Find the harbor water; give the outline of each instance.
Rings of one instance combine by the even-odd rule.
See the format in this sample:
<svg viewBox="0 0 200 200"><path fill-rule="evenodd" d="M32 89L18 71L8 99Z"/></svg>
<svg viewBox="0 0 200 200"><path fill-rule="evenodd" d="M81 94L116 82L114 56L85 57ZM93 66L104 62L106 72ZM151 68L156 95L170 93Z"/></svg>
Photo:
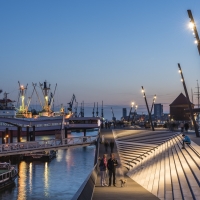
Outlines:
<svg viewBox="0 0 200 200"><path fill-rule="evenodd" d="M0 192L0 199L5 200L11 199L9 200L35 199L33 200L41 199L70 200L74 195L92 170L94 164L95 146L89 146L83 147L69 148L65 150L58 150L57 157L50 162L35 161L31 162L20 161L16 166L19 173L19 177L15 180L15 184L11 187L5 190ZM40 136L36 137L36 140L45 139L49 139L55 136ZM88 132L87 135L97 135L97 130L92 132ZM81 136L83 133L72 133L71 136Z"/></svg>

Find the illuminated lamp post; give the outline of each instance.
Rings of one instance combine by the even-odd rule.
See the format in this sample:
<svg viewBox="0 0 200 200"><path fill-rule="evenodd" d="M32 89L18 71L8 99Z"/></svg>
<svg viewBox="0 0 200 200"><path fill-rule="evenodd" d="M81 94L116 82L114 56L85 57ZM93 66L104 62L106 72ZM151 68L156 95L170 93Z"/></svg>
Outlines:
<svg viewBox="0 0 200 200"><path fill-rule="evenodd" d="M146 97L145 92L143 86L141 86L142 88L143 97L144 97L147 109L149 117L150 123L151 123L152 131L155 131L154 128L152 121L151 114L149 110L149 109Z"/></svg>
<svg viewBox="0 0 200 200"><path fill-rule="evenodd" d="M155 94L153 100L153 101L151 109L151 115L152 113L153 108L156 98L157 98Z"/></svg>
<svg viewBox="0 0 200 200"><path fill-rule="evenodd" d="M135 117L136 111L138 107L138 105L135 106L134 117L132 119L132 124L133 122L134 120L135 122Z"/></svg>
<svg viewBox="0 0 200 200"><path fill-rule="evenodd" d="M194 127L196 135L196 137L199 137L199 134L195 119L194 118L193 112L191 104L187 90L184 78L180 64L178 63L179 72L181 76L181 81L182 81L186 96L188 103L189 108L191 117Z"/></svg>
<svg viewBox="0 0 200 200"><path fill-rule="evenodd" d="M193 34L195 39L194 43L195 42L196 45L197 43L197 46L199 54L200 56L200 42L198 33L194 19L192 14L191 10L187 10L189 18L190 18L189 27L193 32Z"/></svg>
<svg viewBox="0 0 200 200"><path fill-rule="evenodd" d="M128 122L130 121L130 116L134 103L133 101L131 104L131 108L129 113Z"/></svg>

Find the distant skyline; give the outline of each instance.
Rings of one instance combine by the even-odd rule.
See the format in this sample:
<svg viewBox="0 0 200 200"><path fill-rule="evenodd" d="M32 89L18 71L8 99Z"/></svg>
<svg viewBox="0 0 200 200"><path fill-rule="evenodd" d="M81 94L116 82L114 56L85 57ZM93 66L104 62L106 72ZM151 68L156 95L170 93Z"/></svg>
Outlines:
<svg viewBox="0 0 200 200"><path fill-rule="evenodd" d="M92 106L95 101L100 103L103 99L105 105L116 105L129 108L132 101L139 105L138 112L143 112L145 103L141 91L141 86L144 86L150 106L155 93L158 97L156 102L164 104L164 113L169 112L169 104L182 92L184 93L178 70L177 63L180 63L184 74L189 94L191 94L191 87L195 93L196 82L199 78L200 70L200 57L191 31L188 27L189 19L186 11L191 8L200 34L200 2L192 0L170 1L160 1L156 0L150 1L118 0L86 1L53 1L49 0L37 1L7 1L1 0L0 5L0 67L1 71L0 88L9 93L9 98L17 101L18 95L18 81L25 85L28 83L28 97L32 91L32 82L38 83L46 80L51 83L53 89L56 83L58 84L55 100L55 105L68 104L74 92L78 102L84 101L86 106ZM37 100L35 95L31 104L35 104ZM196 104L198 100L194 97ZM0 98L4 97L0 93Z"/></svg>

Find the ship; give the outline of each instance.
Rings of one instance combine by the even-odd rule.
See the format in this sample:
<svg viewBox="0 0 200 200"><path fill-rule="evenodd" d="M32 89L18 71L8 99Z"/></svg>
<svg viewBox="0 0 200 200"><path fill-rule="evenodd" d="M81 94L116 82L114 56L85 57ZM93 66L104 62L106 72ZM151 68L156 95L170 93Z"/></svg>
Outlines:
<svg viewBox="0 0 200 200"><path fill-rule="evenodd" d="M0 190L2 190L12 185L17 177L18 175L17 171L15 167L16 166L14 166L9 163L3 162L5 163L0 163Z"/></svg>
<svg viewBox="0 0 200 200"><path fill-rule="evenodd" d="M43 151L34 153L30 153L24 154L23 159L26 161L32 161L36 160L43 161L50 161L57 156L56 155L57 152L53 150L49 150L51 151Z"/></svg>
<svg viewBox="0 0 200 200"><path fill-rule="evenodd" d="M4 92L4 98L2 99L0 99L0 117L5 117L12 118L16 117L16 109L14 105L14 103L15 101L10 100L12 99L8 99L8 95L9 93ZM0 93L2 93L2 90L0 90Z"/></svg>

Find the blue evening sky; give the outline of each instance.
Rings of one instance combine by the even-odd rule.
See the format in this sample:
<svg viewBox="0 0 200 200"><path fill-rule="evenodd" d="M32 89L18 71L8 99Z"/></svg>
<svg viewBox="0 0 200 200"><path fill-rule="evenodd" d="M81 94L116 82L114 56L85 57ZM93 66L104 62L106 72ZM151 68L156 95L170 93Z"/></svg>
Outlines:
<svg viewBox="0 0 200 200"><path fill-rule="evenodd" d="M183 90L178 71L177 63L181 63L189 92L196 87L196 82L200 75L200 57L197 50L192 33L188 26L189 19L187 13L187 9L191 9L199 31L200 31L200 1L188 0L170 0L166 1L158 0L90 0L57 1L47 0L12 0L0 0L0 88L10 93L9 97L17 101L18 89L18 80L23 84L29 83L28 96L32 91L32 82L37 83L46 80L51 83L52 89L58 83L55 104L62 103L66 105L74 92L79 102L84 100L86 105L91 105L95 101L100 103L103 99L105 105L119 105L128 107L133 100L143 108L144 102L141 92L141 86L144 86L150 105L154 94L158 96L157 103L164 103L164 112L168 112L168 106Z"/></svg>

